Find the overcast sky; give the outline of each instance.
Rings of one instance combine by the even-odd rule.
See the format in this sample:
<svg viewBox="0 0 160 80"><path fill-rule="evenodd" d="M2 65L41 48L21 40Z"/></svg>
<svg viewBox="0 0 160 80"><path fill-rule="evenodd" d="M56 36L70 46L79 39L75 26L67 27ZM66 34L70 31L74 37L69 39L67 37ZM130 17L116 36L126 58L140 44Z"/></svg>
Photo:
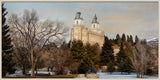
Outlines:
<svg viewBox="0 0 160 80"><path fill-rule="evenodd" d="M95 2L62 2L64 3L60 2L6 2L4 7L6 7L8 12L8 15L6 16L10 16L13 13L20 14L21 16L25 9L32 10L32 9L36 10L41 20L49 19L55 21L55 20L62 21L66 24L66 26L70 28L70 30L73 26L74 19L76 12L80 11L84 20L84 24L88 27L92 25L91 24L92 19L94 16L96 14L101 27L103 29L107 36L109 36L111 38L115 38L115 37L117 33L121 34L123 33L131 35L137 35L142 39L150 39L156 37L158 37L158 29L159 31L158 22L158 3L156 2Z"/></svg>

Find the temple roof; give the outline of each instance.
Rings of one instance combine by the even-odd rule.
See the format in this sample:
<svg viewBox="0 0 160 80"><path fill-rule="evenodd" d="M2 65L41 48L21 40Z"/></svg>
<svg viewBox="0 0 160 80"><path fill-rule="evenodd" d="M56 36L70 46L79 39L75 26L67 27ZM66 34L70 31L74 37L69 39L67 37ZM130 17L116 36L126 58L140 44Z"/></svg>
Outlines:
<svg viewBox="0 0 160 80"><path fill-rule="evenodd" d="M93 17L92 23L100 23L97 21L97 17L95 13L94 19Z"/></svg>
<svg viewBox="0 0 160 80"><path fill-rule="evenodd" d="M76 19L83 19L81 16L81 12L77 12L75 18Z"/></svg>

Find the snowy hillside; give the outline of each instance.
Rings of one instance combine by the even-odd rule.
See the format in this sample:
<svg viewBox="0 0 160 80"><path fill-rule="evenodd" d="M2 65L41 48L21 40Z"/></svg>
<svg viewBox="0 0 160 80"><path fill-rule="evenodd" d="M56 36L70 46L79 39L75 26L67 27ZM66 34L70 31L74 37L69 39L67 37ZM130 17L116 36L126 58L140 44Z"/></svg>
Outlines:
<svg viewBox="0 0 160 80"><path fill-rule="evenodd" d="M154 38L147 40L147 44L152 47L154 48L158 48L158 46L159 38Z"/></svg>
<svg viewBox="0 0 160 80"><path fill-rule="evenodd" d="M158 42L158 38L153 38L148 40L146 41L148 42Z"/></svg>

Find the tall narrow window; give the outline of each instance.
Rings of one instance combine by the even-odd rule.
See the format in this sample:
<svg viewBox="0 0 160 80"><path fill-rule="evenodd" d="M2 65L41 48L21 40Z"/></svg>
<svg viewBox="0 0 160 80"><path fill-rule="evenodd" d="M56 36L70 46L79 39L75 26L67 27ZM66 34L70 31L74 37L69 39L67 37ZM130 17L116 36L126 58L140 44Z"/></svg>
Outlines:
<svg viewBox="0 0 160 80"><path fill-rule="evenodd" d="M93 28L95 28L95 24L94 23Z"/></svg>
<svg viewBox="0 0 160 80"><path fill-rule="evenodd" d="M77 23L78 25L78 20Z"/></svg>

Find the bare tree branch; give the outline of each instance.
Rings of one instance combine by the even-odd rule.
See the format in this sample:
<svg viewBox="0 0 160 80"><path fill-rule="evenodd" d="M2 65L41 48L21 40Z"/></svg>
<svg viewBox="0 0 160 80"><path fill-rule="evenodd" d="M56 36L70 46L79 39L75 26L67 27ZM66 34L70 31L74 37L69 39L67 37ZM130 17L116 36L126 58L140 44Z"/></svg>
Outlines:
<svg viewBox="0 0 160 80"><path fill-rule="evenodd" d="M34 76L34 69L37 61L40 56L39 52L40 53L43 50L44 46L50 42L55 40L56 39L62 39L60 38L65 36L63 35L67 33L67 30L65 26L64 28L64 24L60 22L53 22L49 20L43 21L45 22L40 22L37 14L36 11L32 10L31 12L27 10L25 10L24 13L25 14L21 17L19 17L15 14L11 16L9 20L10 20L9 23L10 24L12 25L16 33L18 33L18 36L22 38L23 42L19 42L22 43L23 43L27 50L27 54L26 56L28 57L28 61L30 62L32 67L31 76ZM54 40L51 40L52 39Z"/></svg>

